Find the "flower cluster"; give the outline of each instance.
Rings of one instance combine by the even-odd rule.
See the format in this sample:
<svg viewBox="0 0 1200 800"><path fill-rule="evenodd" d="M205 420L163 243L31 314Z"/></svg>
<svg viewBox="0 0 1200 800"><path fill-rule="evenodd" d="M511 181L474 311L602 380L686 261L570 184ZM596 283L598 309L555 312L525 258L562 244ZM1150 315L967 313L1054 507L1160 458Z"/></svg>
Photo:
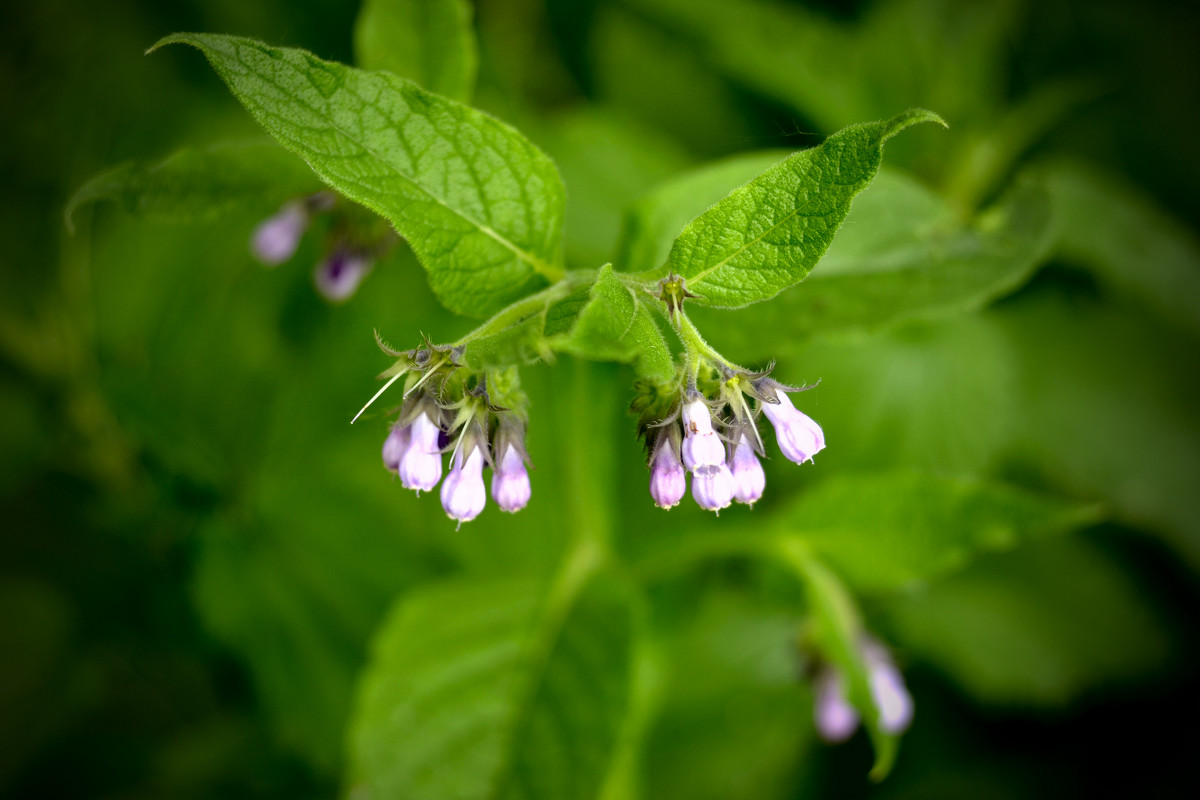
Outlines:
<svg viewBox="0 0 1200 800"><path fill-rule="evenodd" d="M911 723L914 711L913 702L899 671L886 648L875 639L865 635L858 642L859 652L866 667L872 702L878 711L880 728L887 733L896 734L906 730ZM845 678L837 668L824 663L817 670L813 679L814 693L814 722L820 736L828 742L837 743L849 739L859 725L859 714L848 699Z"/></svg>
<svg viewBox="0 0 1200 800"><path fill-rule="evenodd" d="M343 302L353 295L362 281L371 271L375 262L395 244L396 236L388 229L380 231L375 225L355 223L350 214L339 208L336 196L329 192L320 192L306 197L288 201L275 214L261 222L254 230L250 244L253 255L265 266L273 267L292 259L302 239L316 218L327 213L334 217L331 235L327 237L323 255L314 266L313 283L321 295L332 302Z"/></svg>
<svg viewBox="0 0 1200 800"><path fill-rule="evenodd" d="M785 457L798 464L809 460L826 445L820 425L794 407L786 392L806 388L784 386L765 374L725 369L710 401L693 385L682 392L672 411L661 421L651 421L655 400L634 404L643 407L643 434L649 443L650 491L656 505L667 510L678 504L686 492L686 473L692 474L692 497L702 509L718 512L736 501L751 506L763 496L766 476L759 458L765 454L758 428L758 417L765 416L775 428L778 444Z"/></svg>
<svg viewBox="0 0 1200 800"><path fill-rule="evenodd" d="M504 512L516 513L528 504L531 494L523 415L491 404L485 380L481 377L470 388L460 372L456 349L432 346L395 354L402 356L395 377L408 374L405 399L382 447L383 466L398 476L403 487L417 492L432 491L441 483L440 498L446 514L460 523L473 520L484 510L487 500L483 471L486 466L492 468L491 497ZM443 480L443 457L447 452L450 469ZM461 397L451 403L448 398L457 392Z"/></svg>

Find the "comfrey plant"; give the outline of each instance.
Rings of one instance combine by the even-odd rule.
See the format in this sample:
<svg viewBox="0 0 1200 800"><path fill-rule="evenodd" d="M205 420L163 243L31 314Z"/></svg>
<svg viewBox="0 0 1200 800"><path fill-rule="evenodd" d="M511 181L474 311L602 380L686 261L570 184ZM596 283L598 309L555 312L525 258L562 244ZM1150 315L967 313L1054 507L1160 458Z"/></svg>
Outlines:
<svg viewBox="0 0 1200 800"><path fill-rule="evenodd" d="M314 282L330 300L346 299L385 251L402 243L413 250L436 296L450 312L484 321L458 339L398 350L375 338L393 363L379 377L386 381L354 420L392 388L381 453L384 466L404 488L420 493L438 491L444 513L459 524L477 519L491 500L504 512L520 512L531 500L530 461L524 443L534 415L521 384L521 370L565 356L627 363L633 374L633 413L648 456L650 497L663 510L679 505L688 489L699 508L713 512L761 500L766 486L764 416L785 459L802 465L825 447L824 432L795 405L809 386L786 382L772 370L743 368L710 345L688 313L696 307L735 309L767 301L803 280L820 260L849 212L851 201L876 177L886 140L917 123L942 120L924 109L845 128L816 147L776 160L738 188L716 183L640 205L615 264L567 266L562 241L566 191L554 163L518 130L458 100L469 94L456 71L439 95L389 71L364 71L241 37L178 33L154 46L181 42L200 49L233 93L282 147L300 157L327 188L298 190L251 234L251 250L266 265L292 259L305 233L319 220L330 225ZM782 564L810 590L815 630L811 642L817 728L829 739L845 738L861 718L877 750L876 775L886 773L913 706L886 651L866 636L845 590L793 529L747 547ZM589 620L615 620L627 633L584 650L632 659L633 600L608 573L614 550L602 525L586 519L550 587L503 587L457 599L463 615L474 608L530 653L514 669L554 668L556 640ZM357 737L363 742L388 741L388 747L356 749L354 775L384 796L445 796L461 788L426 795L405 790L415 776L446 773L457 753L403 747L403 741L420 723L391 728L402 715L373 713L388 704L405 666L385 665L365 678ZM379 635L404 637L440 626L419 608L398 617ZM493 687L498 697L515 685L520 693L510 706L539 702L537 675ZM571 677L573 689L621 679L633 674L625 662L589 677ZM380 658L455 658L423 646L389 648ZM387 756L384 749L444 758L438 767ZM499 756L473 752L472 764L499 763ZM599 784L600 778L572 769L573 780ZM481 793L500 783L481 773ZM548 590L544 609L527 596ZM522 726L496 718L505 732Z"/></svg>

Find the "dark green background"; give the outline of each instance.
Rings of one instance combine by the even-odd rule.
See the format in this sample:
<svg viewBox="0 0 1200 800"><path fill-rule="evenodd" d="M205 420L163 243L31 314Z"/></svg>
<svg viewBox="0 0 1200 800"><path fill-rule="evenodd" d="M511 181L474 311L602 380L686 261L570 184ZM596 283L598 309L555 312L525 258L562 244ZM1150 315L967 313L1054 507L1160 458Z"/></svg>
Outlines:
<svg viewBox="0 0 1200 800"><path fill-rule="evenodd" d="M371 340L373 326L397 344L421 331L448 341L468 328L437 308L411 255L383 262L348 306L330 307L314 296L307 273L318 243L272 273L253 265L245 246L253 215L184 226L154 225L107 206L83 212L72 238L60 215L73 190L104 166L258 132L199 57L183 51L141 55L159 36L182 29L246 34L350 62L354 3L54 1L6 6L0 51L4 122L0 315L0 792L16 797L318 797L336 793L349 691L370 633L397 592L438 575L547 567L562 549L554 485L576 420L598 413L617 431L611 475L624 538L648 535L654 525L631 419L622 414L632 373L615 367L585 368L603 391L589 403L571 398L572 362L525 370L534 406L535 503L519 517L486 516L456 533L432 499L403 494L377 465L383 418L345 425L385 364ZM767 642L762 658L731 659L727 703L688 706L689 692L705 696L705 676L684 679L650 749L649 796L753 796L757 786L781 796L1051 797L1173 793L1187 782L1197 745L1196 560L1195 486L1171 464L1195 462L1200 366L1194 335L1104 287L1076 263L1053 262L988 313L1045 354L1042 370L1011 376L1015 419L1100 420L1089 436L1108 444L1128 436L1130 462L1082 476L1062 474L1053 447L994 468L1008 480L1118 507L1113 519L1074 538L989 557L926 597L865 601L869 620L899 640L921 641L922 622L996 597L998 625L1024 621L1011 646L1001 630L961 673L916 654L905 663L919 714L892 779L868 786L869 749L862 739L838 749L812 745L784 647L792 621L775 576L738 561L655 591L682 653L720 673L709 632L731 629L732 641ZM715 68L686 39L634 3L507 0L479 4L482 63L478 103L521 127L561 162L570 198L568 256L586 267L605 257L622 206L681 167L744 150L811 146L829 131L818 120ZM1192 230L1200 214L1194 111L1200 103L1193 15L1170 3L1075 2L1025 8L996 58L1002 94L962 123L937 104L937 82L880 99L879 117L925 103L968 132L993 125L988 112L1060 77L1085 76L1100 89L1032 144L1026 158L1068 154L1120 174ZM850 432L867 411L884 436L831 445L825 468L971 463L971 432L989 423L968 413L995 376L927 388L932 414L896 416L862 400L883 371L917 372L950 357L964 368L988 357L990 338L969 318L893 331L859 362L859 396L826 383L815 415ZM888 155L935 185L947 184L935 131L917 131ZM779 358L852 359L837 341L801 347L780 330ZM922 448L924 425L967 427L950 454ZM702 760L730 777L729 785L688 786ZM819 3L821 12L852 25L863 12L856 3ZM775 730L770 711L791 702L799 724ZM890 57L920 59L940 42L916 40ZM801 483L791 477L770 483L766 503ZM673 514L672 524L709 524L690 508Z"/></svg>

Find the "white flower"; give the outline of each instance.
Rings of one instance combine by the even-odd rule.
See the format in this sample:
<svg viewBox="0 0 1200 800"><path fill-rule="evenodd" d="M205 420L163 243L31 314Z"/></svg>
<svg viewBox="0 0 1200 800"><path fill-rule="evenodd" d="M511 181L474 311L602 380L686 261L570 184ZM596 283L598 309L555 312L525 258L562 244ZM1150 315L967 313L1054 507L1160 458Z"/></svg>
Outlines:
<svg viewBox="0 0 1200 800"><path fill-rule="evenodd" d="M412 423L410 445L400 461L398 469L402 485L406 488L418 491L430 491L436 486L442 475L442 464L439 440L441 429L426 411L422 411Z"/></svg>
<svg viewBox="0 0 1200 800"><path fill-rule="evenodd" d="M484 463L484 455L480 446L470 447L470 452L464 460L461 449L455 453L453 466L441 488L441 499L443 507L449 517L460 522L471 521L481 513L486 504L486 491L482 475Z"/></svg>
<svg viewBox="0 0 1200 800"><path fill-rule="evenodd" d="M725 460L725 448L720 438L713 429L709 408L702 399L696 399L685 404L682 409L682 417L684 432L682 447L683 463L687 470L695 472L700 468L723 464Z"/></svg>
<svg viewBox="0 0 1200 800"><path fill-rule="evenodd" d="M777 392L778 403L762 403L761 408L775 429L779 446L785 457L796 463L811 460L813 455L825 447L824 433L817 423L794 407L789 397L784 392Z"/></svg>
<svg viewBox="0 0 1200 800"><path fill-rule="evenodd" d="M718 511L729 506L732 502L734 488L732 475L727 465L722 462L715 466L703 466L697 467L693 474L692 483L692 491L693 497L699 506L705 510Z"/></svg>

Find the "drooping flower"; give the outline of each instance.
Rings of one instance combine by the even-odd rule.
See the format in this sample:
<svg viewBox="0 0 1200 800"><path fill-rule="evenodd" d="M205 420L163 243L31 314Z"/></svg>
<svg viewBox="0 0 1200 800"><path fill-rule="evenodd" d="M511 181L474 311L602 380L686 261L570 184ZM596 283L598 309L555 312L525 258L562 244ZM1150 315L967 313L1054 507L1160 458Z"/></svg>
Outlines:
<svg viewBox="0 0 1200 800"><path fill-rule="evenodd" d="M430 491L436 486L442 475L442 461L439 440L441 428L431 415L431 407L427 406L420 411L411 424L410 443L400 461L398 470L403 488L419 491Z"/></svg>
<svg viewBox="0 0 1200 800"><path fill-rule="evenodd" d="M662 432L659 436L651 458L650 492L657 506L664 509L670 509L679 503L686 491L686 474L677 451L678 445L678 433Z"/></svg>
<svg viewBox="0 0 1200 800"><path fill-rule="evenodd" d="M282 206L279 211L259 224L253 233L251 241L252 252L261 263L268 266L276 266L290 259L295 252L304 233L308 226L310 217L303 201L290 201Z"/></svg>
<svg viewBox="0 0 1200 800"><path fill-rule="evenodd" d="M775 429L779 446L786 458L798 464L811 460L814 455L825 447L824 433L816 422L795 408L787 394L783 392L776 392L777 403L763 402L760 407Z"/></svg>
<svg viewBox="0 0 1200 800"><path fill-rule="evenodd" d="M729 467L733 482L733 497L737 502L752 505L762 497L765 487L765 473L747 433L742 432L739 437L729 461Z"/></svg>
<svg viewBox="0 0 1200 800"><path fill-rule="evenodd" d="M843 677L836 669L827 666L818 673L814 680L814 722L818 733L826 742L838 743L848 740L857 728L859 723L859 715L847 698Z"/></svg>
<svg viewBox="0 0 1200 800"><path fill-rule="evenodd" d="M722 461L719 465L700 466L693 471L692 486L693 497L699 506L705 510L718 511L727 507L732 503L734 490L733 477L728 466Z"/></svg>
<svg viewBox="0 0 1200 800"><path fill-rule="evenodd" d="M315 286L325 298L333 302L341 302L352 296L373 265L372 261L365 253L339 245L316 265L313 276Z"/></svg>
<svg viewBox="0 0 1200 800"><path fill-rule="evenodd" d="M714 467L725 462L725 446L713 428L710 410L704 400L697 396L683 404L681 414L684 432L684 437L681 450L683 463L687 470L695 472L700 467Z"/></svg>
<svg viewBox="0 0 1200 800"><path fill-rule="evenodd" d="M482 475L485 459L483 449L478 445L461 448L455 452L452 467L441 489L441 502L447 515L460 523L470 521L479 515L486 505L486 491ZM468 448L470 452L464 457L463 453Z"/></svg>
<svg viewBox="0 0 1200 800"><path fill-rule="evenodd" d="M384 443L382 450L382 456L385 467L390 471L395 472L399 471L401 461L410 444L411 436L411 426L397 424L392 427Z"/></svg>
<svg viewBox="0 0 1200 800"><path fill-rule="evenodd" d="M507 415L503 414L495 437L494 450L496 461L491 483L491 495L503 512L514 513L524 508L531 498L531 486L523 441L523 425Z"/></svg>
<svg viewBox="0 0 1200 800"><path fill-rule="evenodd" d="M889 733L898 733L908 728L911 723L914 711L913 700L904 683L902 675L885 647L873 639L865 638L860 646L868 672L868 678L874 703L879 712L881 729Z"/></svg>

